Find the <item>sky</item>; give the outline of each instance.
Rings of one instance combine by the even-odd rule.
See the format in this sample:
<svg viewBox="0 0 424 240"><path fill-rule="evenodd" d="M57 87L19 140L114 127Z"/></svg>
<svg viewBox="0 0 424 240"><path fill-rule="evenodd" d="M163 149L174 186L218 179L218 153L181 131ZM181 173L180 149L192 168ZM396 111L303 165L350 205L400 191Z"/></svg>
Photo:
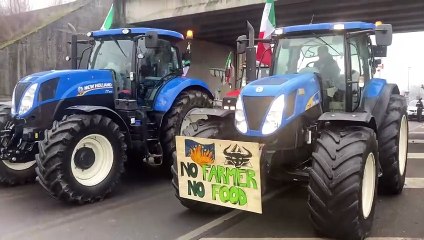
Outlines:
<svg viewBox="0 0 424 240"><path fill-rule="evenodd" d="M55 1L56 0L29 0L30 5L32 10L34 10L49 7L53 5ZM76 0L64 0L61 2L66 3L67 3L75 1Z"/></svg>
<svg viewBox="0 0 424 240"><path fill-rule="evenodd" d="M383 58L384 69L382 70L381 77L386 79L390 82L397 83L401 91L405 91L408 90L408 67L409 71L410 88L424 84L424 74L422 74L422 69L424 69L424 63L423 59L424 53L424 32L415 32L413 33L408 33L394 34L392 45L388 47L387 58ZM424 94L424 90L420 93Z"/></svg>

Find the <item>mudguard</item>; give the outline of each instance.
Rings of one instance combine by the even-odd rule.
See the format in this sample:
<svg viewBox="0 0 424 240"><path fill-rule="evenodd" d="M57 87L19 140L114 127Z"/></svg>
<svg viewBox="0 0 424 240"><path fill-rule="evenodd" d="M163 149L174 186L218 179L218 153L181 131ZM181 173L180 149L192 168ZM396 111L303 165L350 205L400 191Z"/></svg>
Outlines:
<svg viewBox="0 0 424 240"><path fill-rule="evenodd" d="M358 110L360 112L365 112L369 113L374 117L376 124L378 130L381 126L387 110L391 95L394 94L400 94L399 87L395 84L388 84L385 79L381 79L375 78L377 79L371 79L364 90L364 94L363 94L361 106Z"/></svg>
<svg viewBox="0 0 424 240"><path fill-rule="evenodd" d="M329 122L336 122L343 123L346 125L363 126L371 128L376 132L377 132L377 127L375 119L369 112L354 112L350 113L346 112L326 112L321 115L318 120L320 123Z"/></svg>
<svg viewBox="0 0 424 240"><path fill-rule="evenodd" d="M200 80L195 79L191 79L183 77L178 77L173 79L168 82L160 89L158 94L157 94L153 108L154 111L161 112L167 112L172 106L175 100L182 91L190 89L195 89L204 91L206 93L213 99L213 96L206 83Z"/></svg>
<svg viewBox="0 0 424 240"><path fill-rule="evenodd" d="M234 114L234 111L232 110L221 109L205 108L197 108L190 111L190 115L203 115L221 117L223 118L229 116L230 114Z"/></svg>
<svg viewBox="0 0 424 240"><path fill-rule="evenodd" d="M126 140L130 140L131 137L129 133L130 133L129 129L125 121L124 120L118 113L111 109L106 107L101 106L83 105L75 105L77 106L72 106L65 109L66 113L74 113L93 114L98 113L102 115L106 116L110 118L117 124L121 127L121 130L125 130L127 134L125 134L128 139Z"/></svg>

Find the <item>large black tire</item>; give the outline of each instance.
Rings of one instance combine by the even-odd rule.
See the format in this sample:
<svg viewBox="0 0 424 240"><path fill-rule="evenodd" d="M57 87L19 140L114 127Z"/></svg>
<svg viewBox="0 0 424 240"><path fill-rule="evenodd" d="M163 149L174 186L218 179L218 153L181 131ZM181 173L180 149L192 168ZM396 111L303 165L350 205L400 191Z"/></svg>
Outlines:
<svg viewBox="0 0 424 240"><path fill-rule="evenodd" d="M9 162L0 161L0 183L4 185L11 186L19 185L34 181L36 176L35 171L35 163L33 164L30 162L29 164L23 163L17 164L13 164ZM0 106L0 131L3 130L7 123L7 122L11 120L11 108L8 106Z"/></svg>
<svg viewBox="0 0 424 240"><path fill-rule="evenodd" d="M367 236L371 228L374 214L376 197L377 193L378 170L378 148L375 134L373 130L363 127L345 127L343 128L333 128L323 131L317 142L315 150L313 153L313 160L310 172L310 181L308 189L309 194L308 203L311 220L317 232L328 237L340 239L362 239ZM370 190L364 196L366 200L363 200L362 195L363 187ZM366 167L366 163L373 163L370 168ZM363 184L363 178L371 181L365 181L369 184ZM372 153L375 158L370 158ZM369 169L365 175L365 169Z"/></svg>
<svg viewBox="0 0 424 240"><path fill-rule="evenodd" d="M225 121L221 121L218 119L210 119L206 120L200 120L194 123L192 123L184 130L183 135L187 136L204 138L223 139L229 140L234 138L234 131L226 125ZM173 164L171 169L173 177L172 183L174 187L176 192L176 196L182 205L191 210L202 213L220 213L229 211L231 209L217 205L196 201L180 197L179 194L178 171L177 156L175 151L173 154Z"/></svg>
<svg viewBox="0 0 424 240"><path fill-rule="evenodd" d="M120 132L119 126L107 117L99 115L73 115L66 116L60 121L55 121L51 130L45 130L45 139L39 143L39 153L36 157L37 163L36 173L38 182L55 198L68 202L80 204L90 203L102 200L108 194L113 190L120 180L121 175L124 171L124 163L127 159L126 152L126 146L123 133ZM114 156L111 158L103 157L102 160L107 159L112 159L111 166L107 167L104 175L95 181L95 179L99 171L86 181L94 181L92 182L83 182L82 177L78 178L73 171L79 171L84 168L79 168L75 160L77 155L84 157L76 152L73 160L74 148L90 150L103 156ZM86 171L90 170L100 158L94 154L94 163L87 165ZM98 145L83 144L81 148L78 147L86 138ZM96 136L94 139L89 136ZM95 150L96 147L102 150Z"/></svg>
<svg viewBox="0 0 424 240"><path fill-rule="evenodd" d="M400 194L403 189L405 181L407 160L408 144L408 131L407 106L405 98L399 95L392 95L382 124L379 130L378 140L379 146L380 160L382 175L379 181L379 192L385 194Z"/></svg>
<svg viewBox="0 0 424 240"><path fill-rule="evenodd" d="M213 102L209 96L204 92L196 90L191 90L187 91L183 91L176 99L171 108L164 117L161 128L161 134L160 138L163 149L163 163L161 168L167 176L171 175L169 170L173 162L173 155L176 150L176 144L175 137L180 135L181 127L182 123L188 112L195 108L208 108L212 107Z"/></svg>

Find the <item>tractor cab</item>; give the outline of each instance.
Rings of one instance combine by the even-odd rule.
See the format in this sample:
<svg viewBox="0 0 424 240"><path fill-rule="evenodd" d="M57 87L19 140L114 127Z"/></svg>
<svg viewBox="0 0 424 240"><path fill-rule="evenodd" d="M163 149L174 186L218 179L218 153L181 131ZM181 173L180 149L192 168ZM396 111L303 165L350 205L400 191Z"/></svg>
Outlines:
<svg viewBox="0 0 424 240"><path fill-rule="evenodd" d="M276 41L272 75L284 75L312 73L318 75L323 101L323 109L325 112L330 111L352 111L360 106L361 90L365 83L373 77L375 69L379 62L373 57L384 57L385 50L382 55L379 50L387 46L391 40L391 25L386 25L357 22L347 22L345 23L326 23L295 26L280 28L275 31L275 35ZM377 32L384 32L384 35L378 35L377 41L378 47L373 45L370 36Z"/></svg>
<svg viewBox="0 0 424 240"><path fill-rule="evenodd" d="M386 47L391 44L392 36L392 25L357 22L346 22L344 23L326 23L291 26L277 29L269 42L274 44L273 51L273 60L270 77L260 79L256 81L254 47L254 32L252 26L249 31L249 39L245 36L239 36L238 41L238 53L246 53L249 84L242 89L236 108L236 127L242 133L249 136L260 136L273 134L300 116L305 116L305 111L314 112L311 120L326 112L352 112L361 108L361 100L364 94L364 87L373 77L376 67L380 62L374 57L384 57ZM370 35L375 35L376 47L372 43ZM279 114L272 114L273 109ZM258 114L257 109L263 110Z"/></svg>
<svg viewBox="0 0 424 240"><path fill-rule="evenodd" d="M88 42L92 45L88 63L88 69L104 69L111 70L113 74L114 91L115 99L135 100L139 105L151 108L158 89L168 80L182 75L182 66L178 48L174 44L184 39L183 35L174 31L145 28L131 28L129 29L116 29L104 31L94 31L87 34L92 39Z"/></svg>

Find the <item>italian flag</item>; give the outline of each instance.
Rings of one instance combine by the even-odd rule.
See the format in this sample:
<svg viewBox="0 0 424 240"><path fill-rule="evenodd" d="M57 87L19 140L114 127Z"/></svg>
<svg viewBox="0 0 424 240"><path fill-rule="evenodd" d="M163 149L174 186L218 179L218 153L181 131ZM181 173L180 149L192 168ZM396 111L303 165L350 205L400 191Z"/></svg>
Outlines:
<svg viewBox="0 0 424 240"><path fill-rule="evenodd" d="M271 35L274 31L276 26L275 15L274 0L266 0L266 4L265 5L260 28L259 39L270 39ZM261 61L261 63L262 63L269 66L271 65L272 54L271 47L269 43L258 43L256 57L257 61ZM267 52L267 49L271 49L269 50Z"/></svg>
<svg viewBox="0 0 424 240"><path fill-rule="evenodd" d="M107 15L101 28L101 30L106 30L111 29L113 23L114 15L114 10L113 3L108 13L108 15Z"/></svg>
<svg viewBox="0 0 424 240"><path fill-rule="evenodd" d="M232 63L233 62L232 57L233 59L232 52L230 52L228 56L226 61L225 72L225 82L228 84L230 84L231 77L233 76L234 72L234 67Z"/></svg>

